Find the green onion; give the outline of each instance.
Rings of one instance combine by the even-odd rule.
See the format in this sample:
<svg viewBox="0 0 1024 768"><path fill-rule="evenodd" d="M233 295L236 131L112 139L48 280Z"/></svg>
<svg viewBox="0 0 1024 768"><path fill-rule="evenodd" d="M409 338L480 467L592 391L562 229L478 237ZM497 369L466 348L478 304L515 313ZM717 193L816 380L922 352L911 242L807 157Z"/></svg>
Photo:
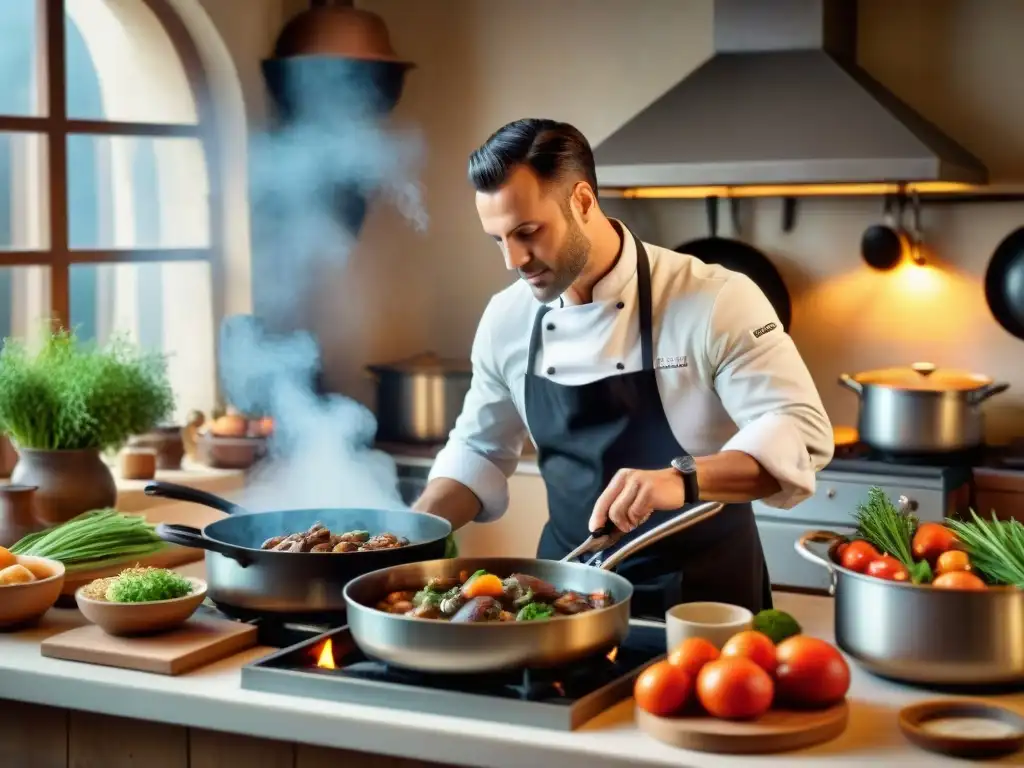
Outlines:
<svg viewBox="0 0 1024 768"><path fill-rule="evenodd" d="M985 577L990 583L1015 586L1024 589L1024 526L1016 520L999 521L993 512L992 521L987 521L977 515L972 508L971 513L973 520L965 521L950 519L946 524L956 535L967 552L973 567Z"/></svg>
<svg viewBox="0 0 1024 768"><path fill-rule="evenodd" d="M160 551L167 545L156 534L155 527L147 522L144 517L124 514L112 509L105 509L87 512L62 524L43 531L28 535L10 547L12 554L45 557L62 562L69 571L100 567L129 558L134 559Z"/></svg>
<svg viewBox="0 0 1024 768"><path fill-rule="evenodd" d="M897 509L885 492L880 487L872 487L869 491L869 497L867 503L859 505L855 515L859 536L869 542L884 554L888 554L898 560L909 569L916 567L911 550L911 543L918 521L912 516Z"/></svg>

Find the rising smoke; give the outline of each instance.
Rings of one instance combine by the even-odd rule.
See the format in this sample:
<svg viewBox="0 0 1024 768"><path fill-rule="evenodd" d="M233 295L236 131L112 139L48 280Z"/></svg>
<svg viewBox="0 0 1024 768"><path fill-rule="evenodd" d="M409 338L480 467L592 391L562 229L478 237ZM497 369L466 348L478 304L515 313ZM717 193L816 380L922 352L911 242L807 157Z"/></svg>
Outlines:
<svg viewBox="0 0 1024 768"><path fill-rule="evenodd" d="M419 134L390 127L382 116L381 95L370 80L341 60L303 69L298 64L286 81L287 121L251 140L251 195L253 215L253 279L257 318L233 317L222 327L218 366L227 401L243 412L267 413L276 420L270 458L254 473L243 503L251 510L324 507L404 508L398 489L395 463L387 454L371 449L377 423L372 412L354 400L338 395L317 396L315 386L320 366L320 349L311 331L310 308L318 291L318 278L343 268L356 241L367 203L391 202L419 229L427 224L416 181L423 149Z"/></svg>

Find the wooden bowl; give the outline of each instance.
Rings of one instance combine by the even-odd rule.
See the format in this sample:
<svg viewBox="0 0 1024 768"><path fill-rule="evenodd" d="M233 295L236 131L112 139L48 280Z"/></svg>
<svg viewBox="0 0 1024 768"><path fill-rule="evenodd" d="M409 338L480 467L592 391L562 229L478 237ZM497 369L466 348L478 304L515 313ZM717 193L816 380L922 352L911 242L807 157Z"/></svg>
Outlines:
<svg viewBox="0 0 1024 768"><path fill-rule="evenodd" d="M175 628L188 620L205 598L207 587L205 581L195 578L187 578L193 586L193 593L182 597L168 600L136 603L119 603L88 598L83 593L87 585L79 588L75 593L76 604L86 619L99 626L108 634L118 636L153 634Z"/></svg>
<svg viewBox="0 0 1024 768"><path fill-rule="evenodd" d="M266 439L259 437L227 437L201 434L196 437L197 459L202 463L214 468L227 469L248 469L266 454Z"/></svg>
<svg viewBox="0 0 1024 768"><path fill-rule="evenodd" d="M899 712L899 727L908 740L923 749L940 754L972 760L993 758L1015 753L1024 747L1024 718L1010 710L976 701L952 699L924 702L904 708Z"/></svg>
<svg viewBox="0 0 1024 768"><path fill-rule="evenodd" d="M25 566L37 576L36 580L28 583L0 586L0 628L12 628L26 625L42 617L55 603L60 595L65 577L65 566L61 562L46 558L24 555L17 557L17 563ZM40 575L48 572L49 576L39 579Z"/></svg>

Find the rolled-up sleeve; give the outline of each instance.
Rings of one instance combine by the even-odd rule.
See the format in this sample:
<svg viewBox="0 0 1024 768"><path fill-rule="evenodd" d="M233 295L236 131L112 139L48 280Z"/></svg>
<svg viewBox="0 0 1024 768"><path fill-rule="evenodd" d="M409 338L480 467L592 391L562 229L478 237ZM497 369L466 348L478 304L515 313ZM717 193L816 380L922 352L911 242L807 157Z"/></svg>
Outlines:
<svg viewBox="0 0 1024 768"><path fill-rule="evenodd" d="M509 504L508 479L516 470L526 434L526 429L512 397L510 389L502 374L493 340L493 323L498 320L493 301L486 308L478 327L471 352L472 380L462 410L445 446L436 458L428 478L450 478L468 487L480 500L482 508L476 522L495 521L504 514Z"/></svg>
<svg viewBox="0 0 1024 768"><path fill-rule="evenodd" d="M725 408L739 430L721 449L742 451L757 460L779 483L781 491L761 501L772 507L788 509L812 495L815 489L815 473L831 460L834 448L832 427L810 374L792 339L784 330L772 306L760 289L746 275L736 274L729 277L717 296L709 321L707 343L709 361L714 372L714 386Z"/></svg>

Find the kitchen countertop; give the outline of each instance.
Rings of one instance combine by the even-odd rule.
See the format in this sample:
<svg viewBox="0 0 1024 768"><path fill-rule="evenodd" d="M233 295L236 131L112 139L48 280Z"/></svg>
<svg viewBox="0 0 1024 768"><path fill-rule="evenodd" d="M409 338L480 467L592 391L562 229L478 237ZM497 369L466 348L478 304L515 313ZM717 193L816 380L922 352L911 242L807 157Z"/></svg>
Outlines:
<svg viewBox="0 0 1024 768"><path fill-rule="evenodd" d="M41 657L38 645L43 638L82 623L77 611L53 609L35 629L0 635L0 698L308 744L463 765L492 766L558 765L562 768L624 768L628 766L682 766L819 765L838 766L963 764L915 749L899 733L896 719L899 708L937 695L882 681L853 666L850 721L846 732L836 740L807 750L760 757L717 755L677 750L647 737L635 727L632 700L621 702L573 733L460 719L241 690L240 666L269 652L266 648L253 649L183 676L169 677ZM833 612L830 598L777 592L776 606L793 614L809 633L832 641ZM1001 704L1024 714L1024 694L994 697ZM184 573L202 574L201 563L179 569Z"/></svg>

